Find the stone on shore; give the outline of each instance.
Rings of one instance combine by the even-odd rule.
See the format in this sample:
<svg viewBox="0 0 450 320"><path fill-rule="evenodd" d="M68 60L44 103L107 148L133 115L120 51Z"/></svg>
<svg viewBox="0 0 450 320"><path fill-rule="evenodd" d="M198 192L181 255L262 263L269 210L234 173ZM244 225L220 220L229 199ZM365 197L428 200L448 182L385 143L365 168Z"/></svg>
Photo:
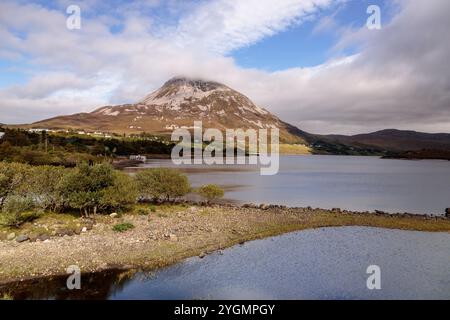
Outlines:
<svg viewBox="0 0 450 320"><path fill-rule="evenodd" d="M9 241L14 240L16 236L17 235L13 232L9 234L8 233L7 240Z"/></svg>
<svg viewBox="0 0 450 320"><path fill-rule="evenodd" d="M26 235L21 235L17 237L16 240L19 243L24 242L29 240L29 237Z"/></svg>

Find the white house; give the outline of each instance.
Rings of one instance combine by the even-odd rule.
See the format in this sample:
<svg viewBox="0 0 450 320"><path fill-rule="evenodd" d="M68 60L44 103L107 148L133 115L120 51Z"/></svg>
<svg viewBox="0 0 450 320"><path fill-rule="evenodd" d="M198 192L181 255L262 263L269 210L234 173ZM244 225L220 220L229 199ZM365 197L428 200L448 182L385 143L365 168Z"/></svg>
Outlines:
<svg viewBox="0 0 450 320"><path fill-rule="evenodd" d="M130 158L130 160L135 160L143 162L146 162L147 159L146 156L138 155L131 155Z"/></svg>

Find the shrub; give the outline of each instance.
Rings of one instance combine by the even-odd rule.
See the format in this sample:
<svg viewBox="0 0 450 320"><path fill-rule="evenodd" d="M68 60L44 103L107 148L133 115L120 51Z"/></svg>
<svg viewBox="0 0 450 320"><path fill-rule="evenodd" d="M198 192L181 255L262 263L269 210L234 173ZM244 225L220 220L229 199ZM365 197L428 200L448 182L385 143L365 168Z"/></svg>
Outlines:
<svg viewBox="0 0 450 320"><path fill-rule="evenodd" d="M115 171L113 175L113 184L102 191L101 197L99 205L101 210L118 210L123 209L137 202L138 194L138 190L135 181L131 177L126 174L121 172Z"/></svg>
<svg viewBox="0 0 450 320"><path fill-rule="evenodd" d="M187 177L177 170L166 168L155 168L153 169L149 169L143 170L137 173L135 178L137 182L138 187L141 198L157 200L161 199L169 201L186 195L190 190L190 185Z"/></svg>
<svg viewBox="0 0 450 320"><path fill-rule="evenodd" d="M62 196L70 207L76 209L80 210L81 214L87 216L92 213L95 215L100 206L105 204L102 198L106 188L107 189L114 186L115 178L113 168L108 164L99 164L92 166L84 163L77 166L66 175L65 175L58 186L58 188Z"/></svg>
<svg viewBox="0 0 450 320"><path fill-rule="evenodd" d="M0 162L0 209L6 201L8 197L17 194L22 194L26 193L26 182L30 175L31 167L27 165L12 163Z"/></svg>
<svg viewBox="0 0 450 320"><path fill-rule="evenodd" d="M222 198L224 195L224 190L220 187L216 185L212 184L211 184L200 187L197 191L197 192L209 202L210 202L214 200Z"/></svg>
<svg viewBox="0 0 450 320"><path fill-rule="evenodd" d="M134 225L130 223L120 223L122 224L117 224L113 226L113 231L118 232L125 232L134 228Z"/></svg>
<svg viewBox="0 0 450 320"><path fill-rule="evenodd" d="M2 212L0 216L0 224L4 226L11 226L18 227L25 222L33 220L37 218L37 214L33 211L35 207L33 199L29 197L14 196L12 197L8 197L2 209Z"/></svg>
<svg viewBox="0 0 450 320"><path fill-rule="evenodd" d="M60 191L59 185L66 174L68 174L69 170L62 167L44 166L41 166L32 168L31 176L29 180L28 189L35 197L37 201L37 205L44 210L57 211L64 207L64 199Z"/></svg>

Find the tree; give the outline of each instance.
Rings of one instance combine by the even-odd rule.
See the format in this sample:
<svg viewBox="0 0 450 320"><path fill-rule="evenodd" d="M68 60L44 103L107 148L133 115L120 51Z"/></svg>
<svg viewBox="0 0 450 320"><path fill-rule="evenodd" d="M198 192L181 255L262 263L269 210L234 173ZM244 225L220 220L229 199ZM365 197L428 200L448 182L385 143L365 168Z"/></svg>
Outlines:
<svg viewBox="0 0 450 320"><path fill-rule="evenodd" d="M99 207L102 203L102 198L104 190L114 185L114 171L109 164L98 164L90 167L87 163L82 163L65 175L58 186L59 191L62 196L70 207L80 210L80 213L85 216L89 216L91 213L96 214Z"/></svg>
<svg viewBox="0 0 450 320"><path fill-rule="evenodd" d="M23 164L13 163L0 162L0 209L8 197L14 194L21 193L25 192L26 184L27 179L29 179L31 167Z"/></svg>
<svg viewBox="0 0 450 320"><path fill-rule="evenodd" d="M30 193L32 193L36 200L38 205L44 210L57 211L64 207L64 200L60 191L59 185L64 176L68 173L69 170L62 167L46 166L39 166L37 167L33 167L32 170L28 188Z"/></svg>
<svg viewBox="0 0 450 320"><path fill-rule="evenodd" d="M200 195L206 199L208 203L214 200L222 198L224 195L224 190L220 187L216 185L212 184L208 184L210 185L205 185L199 188L197 191Z"/></svg>
<svg viewBox="0 0 450 320"><path fill-rule="evenodd" d="M103 190L101 199L100 204L100 209L104 210L111 209L120 209L136 203L138 196L138 190L135 181L128 175L117 170L114 174L114 184Z"/></svg>
<svg viewBox="0 0 450 320"><path fill-rule="evenodd" d="M190 192L190 185L188 179L185 175L174 169L164 168L154 168L140 171L136 174L135 179L136 179L140 197L144 199L150 199L157 200L161 199L169 201L183 196Z"/></svg>
<svg viewBox="0 0 450 320"><path fill-rule="evenodd" d="M20 225L28 220L33 220L36 216L34 211L35 207L35 201L29 196L22 196L14 195L7 198L2 209L0 217L0 225L7 226L19 227Z"/></svg>

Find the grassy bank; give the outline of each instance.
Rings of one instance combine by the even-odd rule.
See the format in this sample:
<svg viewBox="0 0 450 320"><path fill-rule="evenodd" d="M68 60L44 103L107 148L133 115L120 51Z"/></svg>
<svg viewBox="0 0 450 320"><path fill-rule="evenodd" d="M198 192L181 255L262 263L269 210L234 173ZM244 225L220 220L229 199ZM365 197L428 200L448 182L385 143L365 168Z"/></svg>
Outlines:
<svg viewBox="0 0 450 320"><path fill-rule="evenodd" d="M65 274L66 267L77 264L83 272L90 272L116 268L129 269L154 269L172 264L189 257L202 255L247 241L281 234L293 231L322 227L361 226L435 232L450 232L450 220L442 218L403 216L394 216L370 213L342 212L316 209L271 207L266 209L225 206L212 206L204 207L185 204L181 205L137 205L126 214L109 216L98 216L93 220L80 218L69 214L46 215L17 229L1 229L0 235L4 240L0 241L0 283L29 278ZM26 235L31 239L20 243L15 240L5 240L11 232L22 235Z"/></svg>

